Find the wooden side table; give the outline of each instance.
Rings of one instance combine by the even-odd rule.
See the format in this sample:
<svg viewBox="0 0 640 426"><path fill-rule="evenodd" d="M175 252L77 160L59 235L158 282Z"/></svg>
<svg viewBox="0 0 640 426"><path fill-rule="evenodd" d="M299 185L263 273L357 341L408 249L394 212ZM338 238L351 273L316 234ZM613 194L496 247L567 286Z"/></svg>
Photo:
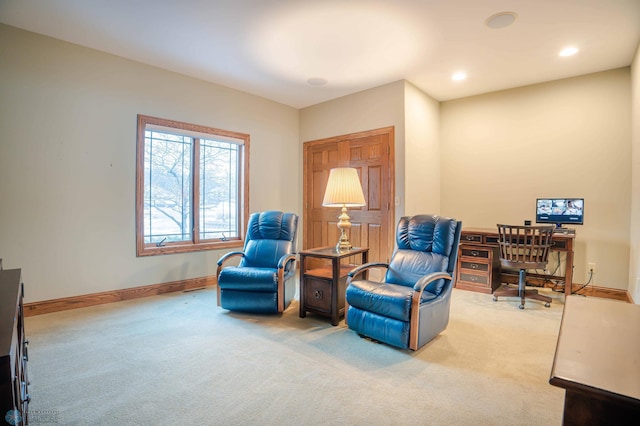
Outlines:
<svg viewBox="0 0 640 426"><path fill-rule="evenodd" d="M344 316L346 281L347 273L357 265L347 258L360 255L362 265L368 261L368 248L354 248L345 252L337 252L335 246L303 250L299 252L300 272L300 308L299 317L304 318L307 312L311 312L330 317L333 326L337 326L341 317ZM311 257L314 261L309 261Z"/></svg>

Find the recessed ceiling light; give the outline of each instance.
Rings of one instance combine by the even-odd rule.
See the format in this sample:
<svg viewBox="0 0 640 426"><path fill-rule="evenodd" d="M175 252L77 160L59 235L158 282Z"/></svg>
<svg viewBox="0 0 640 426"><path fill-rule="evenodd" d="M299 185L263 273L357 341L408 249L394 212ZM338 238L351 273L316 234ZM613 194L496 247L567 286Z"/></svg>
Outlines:
<svg viewBox="0 0 640 426"><path fill-rule="evenodd" d="M309 78L307 81L308 84L314 86L323 86L327 84L328 82L326 79L322 78Z"/></svg>
<svg viewBox="0 0 640 426"><path fill-rule="evenodd" d="M563 57L571 56L575 54L579 51L579 49L575 47L567 47L560 51L559 55Z"/></svg>
<svg viewBox="0 0 640 426"><path fill-rule="evenodd" d="M514 12L501 12L496 14L495 14L486 19L485 24L488 27L494 29L499 29L507 27L514 23L518 15Z"/></svg>
<svg viewBox="0 0 640 426"><path fill-rule="evenodd" d="M453 74L451 78L456 81L465 80L467 77L466 73L462 72L457 72Z"/></svg>

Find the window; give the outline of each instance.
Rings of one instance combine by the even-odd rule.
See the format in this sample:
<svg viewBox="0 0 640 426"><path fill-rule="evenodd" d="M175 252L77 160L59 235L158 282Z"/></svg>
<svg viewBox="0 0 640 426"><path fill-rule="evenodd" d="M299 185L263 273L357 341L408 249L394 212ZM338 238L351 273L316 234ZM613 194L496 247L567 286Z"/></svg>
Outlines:
<svg viewBox="0 0 640 426"><path fill-rule="evenodd" d="M152 117L138 115L136 191L136 222L137 256L186 252L243 245L246 220L248 216L248 167L249 135Z"/></svg>

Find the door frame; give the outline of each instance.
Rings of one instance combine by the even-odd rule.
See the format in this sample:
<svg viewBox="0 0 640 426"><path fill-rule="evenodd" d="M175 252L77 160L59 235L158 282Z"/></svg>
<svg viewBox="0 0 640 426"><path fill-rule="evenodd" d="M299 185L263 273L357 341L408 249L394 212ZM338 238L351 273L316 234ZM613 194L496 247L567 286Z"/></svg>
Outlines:
<svg viewBox="0 0 640 426"><path fill-rule="evenodd" d="M395 126L391 126L382 128L336 136L315 140L303 142L303 227L307 226L308 213L308 209L311 202L311 194L307 194L308 182L308 172L307 168L308 154L311 147L315 147L324 144L334 144L351 140L361 139L367 137L388 134L389 148L387 155L388 157L388 189L390 195L387 208L388 212L387 223L380 225L388 227L387 256L387 263L395 246L395 180ZM303 236L302 247L307 250L308 239L304 227L303 229ZM349 163L345 163L340 166L348 167ZM364 194L366 199L368 194Z"/></svg>

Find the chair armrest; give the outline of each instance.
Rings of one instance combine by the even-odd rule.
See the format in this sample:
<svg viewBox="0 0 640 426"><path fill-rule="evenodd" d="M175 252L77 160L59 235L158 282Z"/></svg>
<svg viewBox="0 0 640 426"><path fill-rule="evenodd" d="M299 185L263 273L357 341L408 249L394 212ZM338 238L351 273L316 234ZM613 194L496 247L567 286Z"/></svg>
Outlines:
<svg viewBox="0 0 640 426"><path fill-rule="evenodd" d="M390 266L386 263L376 262L366 263L367 264L360 265L348 272L347 277L347 284L351 282L353 278L362 273L370 269L375 268L387 268Z"/></svg>
<svg viewBox="0 0 640 426"><path fill-rule="evenodd" d="M228 260L233 257L240 256L244 257L244 252L235 251L233 252L229 252L222 256L217 262L217 266L222 266L224 262Z"/></svg>
<svg viewBox="0 0 640 426"><path fill-rule="evenodd" d="M223 264L230 259L236 257L244 257L244 253L242 252L234 251L236 252L229 252L224 255L217 261L217 265L216 278L218 278L223 268Z"/></svg>
<svg viewBox="0 0 640 426"><path fill-rule="evenodd" d="M413 288L417 292L422 293L428 284L439 279L452 280L452 277L448 274L444 272L435 272L430 274L429 274L422 277L417 281Z"/></svg>
<svg viewBox="0 0 640 426"><path fill-rule="evenodd" d="M278 269L282 269L286 266L289 261L294 260L294 261L297 259L296 254L286 254L281 257L278 262L277 267Z"/></svg>
<svg viewBox="0 0 640 426"><path fill-rule="evenodd" d="M244 252L235 251L233 252L228 252L218 259L217 264L216 277L217 299L217 305L221 307L221 296L220 291L221 293L220 286L218 285L218 281L221 272L223 268L223 264L230 259L236 257L244 257Z"/></svg>
<svg viewBox="0 0 640 426"><path fill-rule="evenodd" d="M278 267L277 278L277 308L278 312L283 312L285 307L284 308L285 288L285 266L291 261L295 262L297 258L295 254L286 254L281 257L278 262L277 269Z"/></svg>
<svg viewBox="0 0 640 426"><path fill-rule="evenodd" d="M427 285L434 281L439 279L452 280L452 276L444 272L435 272L421 277L416 283L413 288L414 292L412 295L411 311L410 318L410 329L409 346L413 351L418 349L419 328L420 320L420 307L422 295ZM442 304L444 299L440 296L429 302L430 306L436 306Z"/></svg>

